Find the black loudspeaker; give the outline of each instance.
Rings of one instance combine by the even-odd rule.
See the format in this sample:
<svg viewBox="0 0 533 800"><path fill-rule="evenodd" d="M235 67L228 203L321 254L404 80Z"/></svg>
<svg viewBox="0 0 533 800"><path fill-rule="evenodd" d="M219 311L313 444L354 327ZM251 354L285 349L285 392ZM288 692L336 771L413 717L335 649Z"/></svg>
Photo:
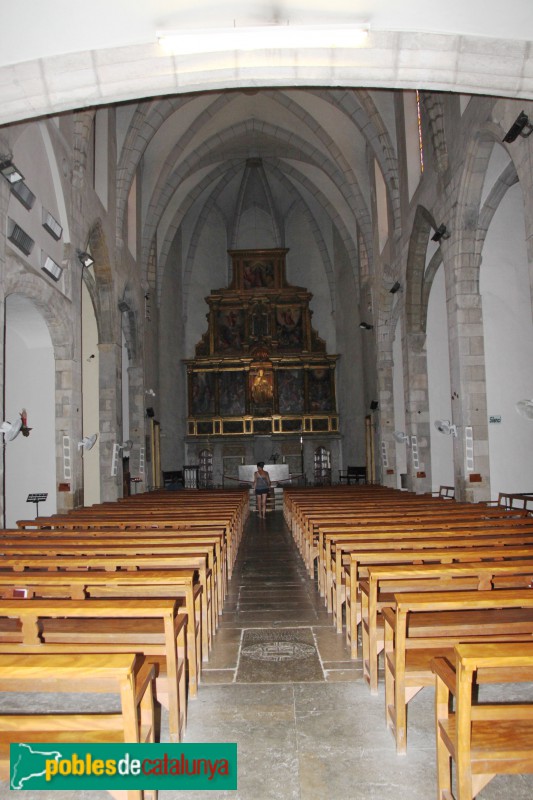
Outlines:
<svg viewBox="0 0 533 800"><path fill-rule="evenodd" d="M377 409L378 407L378 401L373 400L370 404L370 409L373 411Z"/></svg>
<svg viewBox="0 0 533 800"><path fill-rule="evenodd" d="M147 417L152 418L154 417L155 413L153 408L152 407L148 407L146 410L146 413Z"/></svg>

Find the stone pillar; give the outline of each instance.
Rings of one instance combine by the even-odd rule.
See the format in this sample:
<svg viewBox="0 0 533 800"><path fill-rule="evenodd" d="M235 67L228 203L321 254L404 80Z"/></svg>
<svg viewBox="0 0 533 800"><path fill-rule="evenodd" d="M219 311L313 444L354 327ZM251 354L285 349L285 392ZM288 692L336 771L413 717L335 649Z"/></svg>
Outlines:
<svg viewBox="0 0 533 800"><path fill-rule="evenodd" d="M408 488L417 493L431 492L431 464L429 426L429 397L428 390L427 357L424 347L426 337L425 333L409 333L406 337L406 358L405 362L407 366L406 387L407 433L411 436L417 436L419 465L418 470L413 469L413 463L411 459L411 470L407 475Z"/></svg>
<svg viewBox="0 0 533 800"><path fill-rule="evenodd" d="M446 284L450 338L449 342L451 367L452 413L453 422L458 426L458 436L454 443L454 467L456 478L456 497L461 500L476 502L490 499L490 474L483 325L481 297L479 293L479 276L480 258L475 252L475 242L471 241L471 251L468 252L469 240L462 238L461 243L462 251L455 254L452 261L452 269L447 271ZM474 443L474 473L467 475L465 465L464 438L464 426L472 426Z"/></svg>
<svg viewBox="0 0 533 800"><path fill-rule="evenodd" d="M116 390L121 384L121 348L115 343L101 343L99 347L100 369L100 477L102 502L107 501L114 501L122 495L122 462L120 457L116 476L111 476L111 471L113 452L113 445L122 441L119 431L121 431L121 398Z"/></svg>
<svg viewBox="0 0 533 800"><path fill-rule="evenodd" d="M145 409L144 378L142 366L128 367L129 393L130 435L133 442L133 449L130 455L130 471L132 477L141 477L142 481L134 491L142 492L146 490L146 451L144 461L144 472L141 474L141 448L145 448L147 432L147 420Z"/></svg>
<svg viewBox="0 0 533 800"><path fill-rule="evenodd" d="M375 444L376 479L384 485L392 488L396 488L396 455L393 443L394 421L392 339L388 334L385 338L380 336L378 340L377 367L378 395L378 410L373 412L373 432ZM387 455L387 467L383 462L382 447L384 443ZM381 474L381 481L378 480Z"/></svg>

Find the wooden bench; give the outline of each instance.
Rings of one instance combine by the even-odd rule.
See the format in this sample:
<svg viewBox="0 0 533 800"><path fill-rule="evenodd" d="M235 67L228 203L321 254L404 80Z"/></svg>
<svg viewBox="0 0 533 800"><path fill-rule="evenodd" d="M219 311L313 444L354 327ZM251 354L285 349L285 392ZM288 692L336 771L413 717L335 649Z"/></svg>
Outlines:
<svg viewBox="0 0 533 800"><path fill-rule="evenodd" d="M369 566L401 564L442 564L504 561L513 559L520 560L533 558L532 545L508 545L501 547L488 544L474 548L470 545L457 547L452 544L441 543L435 547L418 547L415 542L411 548L395 549L393 545L389 549L361 550L347 554L344 568L346 572L346 611L347 641L350 645L355 658L357 657L357 632L360 621L359 582L367 577Z"/></svg>
<svg viewBox="0 0 533 800"><path fill-rule="evenodd" d="M193 698L197 697L200 675L199 648L198 643L200 633L198 623L194 631L195 620L200 619L200 608L201 588L196 581L196 572L192 570L146 570L136 572L130 571L108 572L103 570L62 572L26 571L18 573L0 572L0 595L5 598L13 598L13 590L22 589L29 598L61 598L82 600L88 597L95 598L158 598L164 597L181 600L182 596L186 602L178 609L187 614L187 660L189 697ZM192 614L188 613L192 607Z"/></svg>
<svg viewBox="0 0 533 800"><path fill-rule="evenodd" d="M58 555L54 552L58 546L40 547L31 552L29 548L22 554L17 553L22 547L10 548L0 545L3 555L0 565L2 569L10 569L17 572L27 569L66 570L100 570L113 571L126 569L131 570L154 569L193 569L197 571L199 584L201 588L200 615L196 620L201 628L201 657L207 662L214 632L212 609L212 574L207 566L207 557L199 553L183 554L179 546L165 546L164 551L159 551L155 548L147 547L147 553L138 552L139 547L119 548L117 553L110 547L97 548L80 546L72 548L64 548L64 555ZM186 609L192 622L196 616L193 606Z"/></svg>
<svg viewBox="0 0 533 800"><path fill-rule="evenodd" d="M121 709L120 713L102 714L90 713L32 714L1 713L0 718L0 776L6 780L9 776L9 745L18 742L72 742L76 743L125 742L133 743L154 742L154 707L152 687L155 666L149 664L140 656L133 654L109 654L105 656L76 654L48 654L34 655L0 654L0 691L4 693L15 692L42 693L52 692L70 693L74 692L93 693L110 692L120 695ZM127 790L127 800L156 800L157 791Z"/></svg>
<svg viewBox="0 0 533 800"><path fill-rule="evenodd" d="M451 528L446 524L441 527L436 523L434 527L423 525L416 527L405 526L394 531L382 530L363 532L356 536L331 535L326 537L326 548L328 561L326 576L326 606L328 611L333 611L338 631L342 630L341 617L342 605L345 599L343 591L346 583L344 573L349 554L360 549L370 549L370 545L383 550L412 548L470 546L474 548L493 545L500 547L522 544L533 544L533 524L515 526L511 520L506 525L491 527L490 523L472 526L467 523L457 523Z"/></svg>
<svg viewBox="0 0 533 800"><path fill-rule="evenodd" d="M455 659L451 662L442 658L435 659L431 665L436 677L436 716L438 795L439 800L454 800L451 783L451 762L456 761L456 800L472 800L498 774L521 774L533 772L533 702L506 701L500 692L497 703L475 702L478 688L482 683L533 682L533 644L458 644L455 648ZM450 697L455 698L455 711L449 712Z"/></svg>
<svg viewBox="0 0 533 800"><path fill-rule="evenodd" d="M204 533L208 536L220 534L223 551L220 562L224 570L224 587L231 576L237 549L236 542L232 539L223 520L205 522L202 518L194 520L187 517L180 520L173 518L158 518L154 516L141 517L137 515L131 516L126 515L122 517L79 518L50 522L37 527L30 525L40 520L28 521L17 521L20 530L31 530L33 534L38 530L44 531L48 534L54 531L82 531L84 535L89 535L92 529L99 535L108 532L118 532L123 535L140 531L145 535L148 531L171 532L179 536L179 532L186 532L186 535L200 535Z"/></svg>
<svg viewBox="0 0 533 800"><path fill-rule="evenodd" d="M395 595L395 610L385 607L382 612L385 624L384 660L385 672L385 700L387 725L395 735L397 754L405 754L407 745L407 704L424 686L433 685L435 680L430 661L436 657L453 658L453 647L460 642L513 641L533 641L533 594L531 590L502 590L495 591L473 591L409 593Z"/></svg>
<svg viewBox="0 0 533 800"><path fill-rule="evenodd" d="M363 674L373 695L377 693L378 681L378 657L384 646L383 623L380 614L381 610L386 607L394 608L394 594L406 592L435 591L486 590L505 588L528 588L533 580L533 551L531 559L452 564L400 565L372 565L367 568L368 577L360 582L360 609L363 661Z"/></svg>
<svg viewBox="0 0 533 800"><path fill-rule="evenodd" d="M147 662L156 665L156 698L168 709L169 717L170 741L180 742L186 725L186 615L178 613L177 602L170 598L150 599L125 599L87 599L83 600L57 599L0 599L0 653L35 654L50 652L95 653L137 652L145 656Z"/></svg>
<svg viewBox="0 0 533 800"><path fill-rule="evenodd" d="M227 587L228 570L227 565L226 535L224 530L204 530L196 528L192 531L185 529L138 529L125 532L119 529L103 529L92 528L60 529L56 530L46 529L0 530L0 543L6 539L17 543L32 542L37 543L44 542L52 544L56 542L73 543L91 542L107 544L111 547L116 542L118 547L121 543L148 545L156 547L169 543L182 545L186 547L190 545L198 545L198 550L206 546L208 555L208 565L215 575L217 613L221 614ZM210 546L214 546L214 557L209 551Z"/></svg>

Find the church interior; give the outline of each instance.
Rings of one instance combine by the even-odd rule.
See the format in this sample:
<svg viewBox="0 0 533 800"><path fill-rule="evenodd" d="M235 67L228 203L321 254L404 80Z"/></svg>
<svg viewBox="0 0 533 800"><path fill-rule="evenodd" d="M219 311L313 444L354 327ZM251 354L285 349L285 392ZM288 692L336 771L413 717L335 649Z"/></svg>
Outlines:
<svg viewBox="0 0 533 800"><path fill-rule="evenodd" d="M11 3L0 37L0 290L2 294L2 511L5 567L0 570L0 677L13 635L2 627L12 601L62 596L8 581L12 557L20 572L39 569L38 558L81 557L82 529L71 524L67 549L34 551L16 535L51 533L57 519L91 528L90 511L110 514L95 526L125 548L128 530L164 528L159 516L188 514L187 533L206 528L214 540L191 539L179 555L162 529L152 541L202 579L198 549L209 559L198 607L187 605L187 709L176 715L163 703L162 735L168 741L238 741L239 789L214 791L211 797L367 800L389 794L419 800L451 798L532 797L533 743L523 757L524 773L446 787L435 754L434 693L412 694L408 753L384 726L387 615L380 612L379 701L369 693L362 605L352 555L334 540L333 521L344 527L381 511L389 542L411 514L435 514L433 526L469 530L479 546L500 548L509 532L523 569L511 578L460 576L465 588L520 593L522 660L533 630L526 597L530 501L533 506L533 23L528 0L513 0L505 7L453 0L440 13L415 0L400 9L392 0L320 3L185 3L157 0L141 8L121 0L67 10L60 0L31 11ZM265 520L257 518L253 476L262 461L272 481ZM112 569L167 569L138 544L135 565ZM0 704L0 767L6 718L15 693ZM522 690L533 685L533 652L523 670ZM119 516L137 513L118 541ZM120 594L119 584L87 601ZM200 615L198 642L190 624L195 612ZM157 795L127 791L128 800Z"/></svg>

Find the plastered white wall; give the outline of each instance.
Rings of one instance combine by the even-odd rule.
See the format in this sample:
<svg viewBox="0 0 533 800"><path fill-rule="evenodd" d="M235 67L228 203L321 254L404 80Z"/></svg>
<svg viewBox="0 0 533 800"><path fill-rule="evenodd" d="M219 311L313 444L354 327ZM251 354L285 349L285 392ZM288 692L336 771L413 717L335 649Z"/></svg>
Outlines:
<svg viewBox="0 0 533 800"><path fill-rule="evenodd" d="M441 485L454 486L453 444L453 436L440 433L435 427L434 422L439 419L453 422L452 415L450 365L444 270L442 264L433 279L428 305L426 346L427 354L428 385L431 459L432 490L437 491Z"/></svg>
<svg viewBox="0 0 533 800"><path fill-rule="evenodd" d="M487 389L487 410L489 416L501 416L501 424L489 424L489 446L491 495L494 500L500 491L533 491L533 423L518 415L515 408L516 401L526 398L533 398L533 331L526 251L522 193L517 183L506 194L495 214L489 228L483 250L480 278L480 290L482 295Z"/></svg>

